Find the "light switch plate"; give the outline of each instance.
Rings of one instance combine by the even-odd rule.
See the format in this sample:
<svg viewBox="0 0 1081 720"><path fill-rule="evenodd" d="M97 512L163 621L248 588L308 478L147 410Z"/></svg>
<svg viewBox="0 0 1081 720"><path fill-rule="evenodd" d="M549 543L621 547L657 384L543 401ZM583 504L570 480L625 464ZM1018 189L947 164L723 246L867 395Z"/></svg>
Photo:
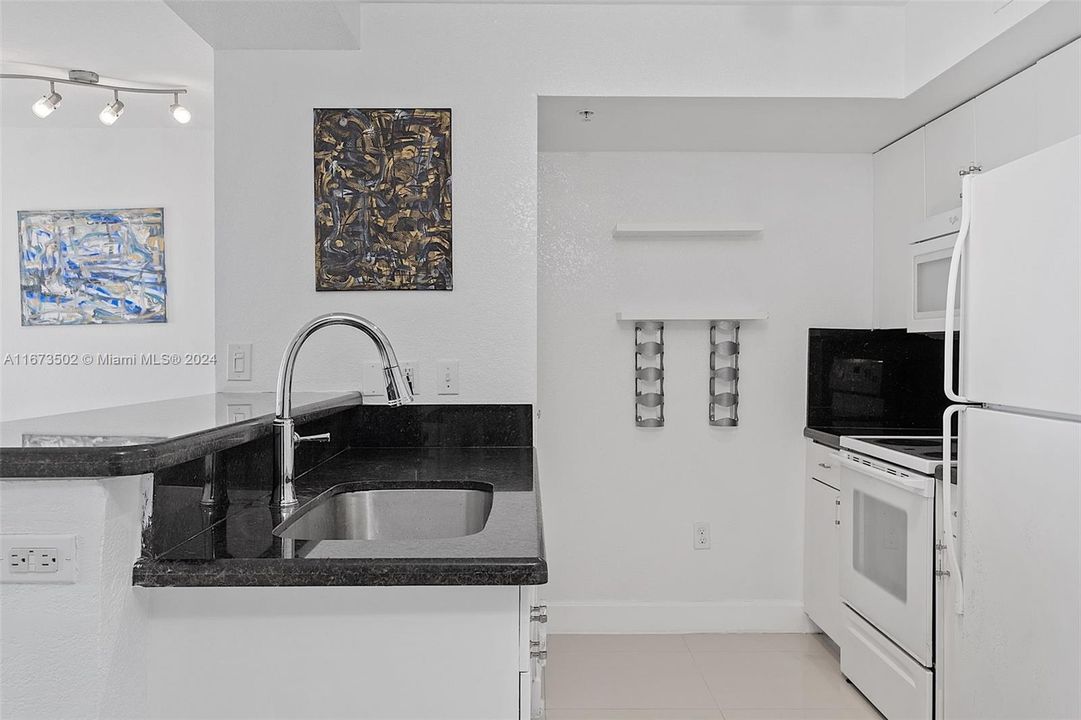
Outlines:
<svg viewBox="0 0 1081 720"><path fill-rule="evenodd" d="M0 538L0 551L4 561L0 569L0 583L66 584L74 583L76 578L76 535L3 534Z"/></svg>
<svg viewBox="0 0 1081 720"><path fill-rule="evenodd" d="M252 345L248 343L230 343L227 347L227 381L252 381L251 367L252 353Z"/></svg>
<svg viewBox="0 0 1081 720"><path fill-rule="evenodd" d="M410 392L414 395L420 394L420 379L419 381L420 367L419 362L415 361L406 361L401 363L401 369L404 377L409 386Z"/></svg>

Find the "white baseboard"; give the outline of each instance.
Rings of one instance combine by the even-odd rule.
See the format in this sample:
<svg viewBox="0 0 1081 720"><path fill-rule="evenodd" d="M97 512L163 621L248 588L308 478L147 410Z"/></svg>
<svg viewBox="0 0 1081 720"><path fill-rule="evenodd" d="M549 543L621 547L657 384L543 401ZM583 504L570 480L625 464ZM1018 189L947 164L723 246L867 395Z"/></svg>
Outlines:
<svg viewBox="0 0 1081 720"><path fill-rule="evenodd" d="M766 601L690 602L569 602L548 601L549 618L548 631L552 633L582 633L586 634L609 633L623 634L768 632L799 633L818 632L804 613L800 602Z"/></svg>

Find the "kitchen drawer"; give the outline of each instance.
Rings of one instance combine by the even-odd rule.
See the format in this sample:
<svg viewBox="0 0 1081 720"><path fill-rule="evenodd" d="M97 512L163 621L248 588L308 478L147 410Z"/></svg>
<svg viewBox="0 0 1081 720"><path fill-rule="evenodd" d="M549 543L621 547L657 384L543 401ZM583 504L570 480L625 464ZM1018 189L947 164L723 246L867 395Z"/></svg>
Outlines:
<svg viewBox="0 0 1081 720"><path fill-rule="evenodd" d="M840 643L841 671L871 702L888 720L932 720L933 685L933 672L919 664L845 604L843 608L845 626Z"/></svg>
<svg viewBox="0 0 1081 720"><path fill-rule="evenodd" d="M828 446L808 440L806 459L807 475L812 478L835 489L840 490L840 464L838 458L833 456L837 455L838 451Z"/></svg>

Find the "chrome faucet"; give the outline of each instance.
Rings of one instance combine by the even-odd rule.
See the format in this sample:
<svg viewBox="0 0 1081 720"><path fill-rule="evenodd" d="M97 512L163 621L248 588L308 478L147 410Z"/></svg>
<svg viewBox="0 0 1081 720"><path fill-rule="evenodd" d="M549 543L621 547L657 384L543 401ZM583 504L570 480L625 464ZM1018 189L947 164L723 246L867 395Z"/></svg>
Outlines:
<svg viewBox="0 0 1081 720"><path fill-rule="evenodd" d="M298 353L308 337L321 328L333 325L346 325L362 331L374 342L381 356L389 405L396 406L411 402L413 398L388 339L379 327L362 317L345 313L332 313L317 317L306 324L297 332L283 355L279 369L276 396L276 415L273 423L275 447L274 463L275 483L270 504L275 507L292 507L298 505L294 485L294 452L296 445L302 442L330 442L330 433L303 437L296 434L291 399L293 370Z"/></svg>

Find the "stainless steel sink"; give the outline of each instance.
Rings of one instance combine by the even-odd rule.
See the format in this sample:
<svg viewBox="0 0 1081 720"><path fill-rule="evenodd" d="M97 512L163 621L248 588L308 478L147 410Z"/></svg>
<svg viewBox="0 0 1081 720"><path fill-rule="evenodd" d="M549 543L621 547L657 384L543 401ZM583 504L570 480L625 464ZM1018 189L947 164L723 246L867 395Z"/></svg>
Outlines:
<svg viewBox="0 0 1081 720"><path fill-rule="evenodd" d="M274 529L274 534L284 539L299 540L416 540L460 537L478 533L485 527L492 505L492 489L490 485L460 482L372 488L370 483L345 483L331 488L304 506Z"/></svg>

